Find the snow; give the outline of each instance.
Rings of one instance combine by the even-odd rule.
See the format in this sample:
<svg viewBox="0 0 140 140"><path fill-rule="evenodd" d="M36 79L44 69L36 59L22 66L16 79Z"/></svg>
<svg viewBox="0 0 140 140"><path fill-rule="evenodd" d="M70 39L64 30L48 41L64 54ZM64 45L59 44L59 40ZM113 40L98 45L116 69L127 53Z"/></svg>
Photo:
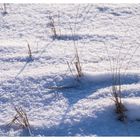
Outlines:
<svg viewBox="0 0 140 140"><path fill-rule="evenodd" d="M139 26L140 4L50 4L7 4L7 14L3 14L2 8L0 10L0 86L0 136L28 136L27 132L23 129L19 129L15 126L9 128L7 125L13 118L16 113L14 107L21 107L26 111L31 127L32 136L140 136L140 110L139 112L140 104L140 73L139 69L140 65L139 60L140 52L139 47L139 43L140 30ZM120 122L117 118L115 111L115 105L112 99L111 90L113 73L110 66L115 67L118 63L121 69L122 99L123 103L126 108L127 122ZM75 71L71 74L67 62L70 64L74 62L75 53L74 40L75 40L83 72L83 76L77 80ZM57 32L60 33L54 41L51 30L49 26L49 14L53 15ZM32 53L32 59L29 58L27 42L29 43ZM71 65L73 71L75 66ZM75 28L75 34L73 34ZM4 5L0 4L1 7Z"/></svg>

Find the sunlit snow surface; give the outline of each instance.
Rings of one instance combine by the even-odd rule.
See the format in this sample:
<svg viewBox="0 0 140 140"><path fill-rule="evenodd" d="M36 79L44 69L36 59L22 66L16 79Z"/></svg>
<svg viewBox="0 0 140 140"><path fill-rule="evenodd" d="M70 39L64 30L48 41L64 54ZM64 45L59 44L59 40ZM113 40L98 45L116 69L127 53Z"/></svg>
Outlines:
<svg viewBox="0 0 140 140"><path fill-rule="evenodd" d="M6 4L8 14L3 14L2 3L0 13L0 136L27 136L26 131L14 127L8 128L7 125L13 118L15 114L14 106L20 106L26 111L31 127L32 136L140 136L140 72L140 64L139 60L140 56L140 4L120 4L116 5L110 4L79 4L74 5L70 4L63 5L55 4ZM112 75L110 66L119 63L121 67L122 97L123 102L127 109L126 115L128 116L127 122L123 123L117 120L114 103L111 96ZM84 75L78 82L69 70L67 62L72 63L75 55L74 40L77 47ZM58 37L54 40L49 24L50 24L49 16L53 17ZM29 43L32 51L32 60L29 59L27 43ZM59 89L55 87L70 87ZM119 58L119 62L115 61Z"/></svg>

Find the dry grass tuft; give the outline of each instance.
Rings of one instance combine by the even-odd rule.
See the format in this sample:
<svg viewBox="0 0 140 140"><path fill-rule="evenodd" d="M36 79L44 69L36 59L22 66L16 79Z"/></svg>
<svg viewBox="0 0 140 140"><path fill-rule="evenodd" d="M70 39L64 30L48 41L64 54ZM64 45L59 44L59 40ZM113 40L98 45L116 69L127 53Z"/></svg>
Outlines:
<svg viewBox="0 0 140 140"><path fill-rule="evenodd" d="M4 15L8 14L7 9L7 4L5 2L3 5L3 9L2 7L3 11L2 14Z"/></svg>
<svg viewBox="0 0 140 140"><path fill-rule="evenodd" d="M76 49L75 61L74 65L75 63L75 67L77 72L77 77L79 78L83 76L82 67L81 68L80 58L79 57L77 47Z"/></svg>
<svg viewBox="0 0 140 140"><path fill-rule="evenodd" d="M27 129L30 135L31 135L31 131L29 121L26 113L20 106L19 108L17 107L14 108L16 112L16 114L13 118L12 120L8 125L10 128L13 124L14 125L18 126L18 129Z"/></svg>
<svg viewBox="0 0 140 140"><path fill-rule="evenodd" d="M70 71L74 78L75 76L76 74L76 79L79 80L79 78L83 76L83 74L81 64L80 59L77 48L75 48L75 56L72 62L71 63L67 62L68 67ZM73 66L73 70L72 68ZM73 63L73 61L74 61L74 62Z"/></svg>
<svg viewBox="0 0 140 140"><path fill-rule="evenodd" d="M54 41L57 37L57 33L56 30L55 22L52 16L49 16L50 23L49 24L50 27L53 35L53 36Z"/></svg>
<svg viewBox="0 0 140 140"><path fill-rule="evenodd" d="M125 110L126 112L127 110L123 104L122 102L121 95L122 94L121 91L120 86L122 85L116 86L118 85L112 85L112 94L113 98L112 99L115 103L115 111L118 115L118 120L122 121L126 121L127 117L125 114Z"/></svg>
<svg viewBox="0 0 140 140"><path fill-rule="evenodd" d="M112 75L113 73L112 78L112 86L111 93L113 98L112 99L115 103L115 109L116 107L115 111L118 115L118 120L123 121L125 122L127 118L126 114L125 116L125 111L127 111L123 103L122 102L122 91L121 84L122 86L121 80L121 76L120 67L118 67L118 63L116 67L112 67Z"/></svg>

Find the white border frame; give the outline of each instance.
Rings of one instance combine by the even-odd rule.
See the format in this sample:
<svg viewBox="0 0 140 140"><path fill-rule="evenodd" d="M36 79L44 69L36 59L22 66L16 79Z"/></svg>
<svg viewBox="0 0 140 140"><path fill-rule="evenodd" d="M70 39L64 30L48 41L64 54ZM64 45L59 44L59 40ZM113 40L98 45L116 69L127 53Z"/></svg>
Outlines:
<svg viewBox="0 0 140 140"><path fill-rule="evenodd" d="M20 0L22 1L18 0L0 0L0 3L59 3L57 4L61 3L59 4L68 3L119 3L117 4L122 3L140 3L140 0Z"/></svg>

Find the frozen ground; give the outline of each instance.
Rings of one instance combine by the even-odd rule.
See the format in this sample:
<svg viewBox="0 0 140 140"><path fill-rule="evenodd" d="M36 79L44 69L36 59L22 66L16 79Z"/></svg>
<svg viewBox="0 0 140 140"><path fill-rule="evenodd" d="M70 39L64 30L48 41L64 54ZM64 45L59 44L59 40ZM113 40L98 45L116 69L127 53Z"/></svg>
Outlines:
<svg viewBox="0 0 140 140"><path fill-rule="evenodd" d="M140 68L140 64L139 60L140 54L139 46L140 40L140 4L120 4L116 5L110 4L94 4L76 5L68 4L64 5L52 4L6 4L8 14L3 14L3 4L0 4L0 92L0 136L28 136L27 132L16 127L7 128L7 125L13 118L15 114L14 106L20 106L26 111L31 127L32 136L140 136ZM118 57L121 69L122 91L122 100L128 111L126 113L128 119L126 123L121 122L117 120L114 103L111 99L111 95L110 91L112 83L112 75L110 66L117 63ZM84 75L78 83L75 79L68 68L67 62L70 62L74 59L75 53L74 43L74 39L77 47ZM53 17L58 36L54 41L50 26L49 14ZM29 60L27 42L29 43L32 51L32 61ZM58 89L54 87L71 87Z"/></svg>

